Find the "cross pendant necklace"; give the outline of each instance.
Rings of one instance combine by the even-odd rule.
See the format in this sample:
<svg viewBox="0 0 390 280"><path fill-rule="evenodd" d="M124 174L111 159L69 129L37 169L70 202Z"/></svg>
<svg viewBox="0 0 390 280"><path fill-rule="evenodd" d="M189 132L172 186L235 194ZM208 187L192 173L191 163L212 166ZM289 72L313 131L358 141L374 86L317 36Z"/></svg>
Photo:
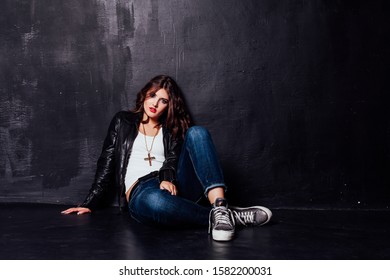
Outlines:
<svg viewBox="0 0 390 280"><path fill-rule="evenodd" d="M154 136L152 142L151 147L149 150L146 138L146 133L145 128L143 122L142 124L144 135L145 144L148 155L146 158L144 158L145 161L149 161L149 166L152 166L152 160L153 160L157 159L155 157L150 155L151 150L152 152L154 141L159 131L159 129L157 129L156 134Z"/></svg>
<svg viewBox="0 0 390 280"><path fill-rule="evenodd" d="M144 158L145 161L149 161L149 165L152 166L152 160L155 160L155 158L153 155L151 158L150 153L148 153L148 157Z"/></svg>

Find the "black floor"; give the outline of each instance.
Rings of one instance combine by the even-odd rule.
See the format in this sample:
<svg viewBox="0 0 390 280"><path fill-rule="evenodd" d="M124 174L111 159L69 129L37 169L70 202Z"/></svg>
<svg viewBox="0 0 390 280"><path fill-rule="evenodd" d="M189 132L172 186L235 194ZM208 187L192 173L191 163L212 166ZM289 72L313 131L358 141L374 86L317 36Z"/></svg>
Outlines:
<svg viewBox="0 0 390 280"><path fill-rule="evenodd" d="M207 233L207 229L196 229L174 230L155 228L139 224L127 215L118 215L117 208L111 208L89 215L61 215L60 211L67 206L39 204L0 204L1 241L0 246L0 259L54 259L58 260L65 259L77 260L82 259L204 259L253 259L286 260L361 259L390 259L390 211L346 210L273 210L274 216L272 222L264 227L239 229L234 240L226 243L212 241Z"/></svg>

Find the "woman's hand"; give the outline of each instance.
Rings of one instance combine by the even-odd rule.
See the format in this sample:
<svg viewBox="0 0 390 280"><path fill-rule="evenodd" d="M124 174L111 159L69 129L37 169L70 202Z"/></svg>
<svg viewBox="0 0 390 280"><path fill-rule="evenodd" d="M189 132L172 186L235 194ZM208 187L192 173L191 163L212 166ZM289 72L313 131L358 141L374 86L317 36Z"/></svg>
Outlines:
<svg viewBox="0 0 390 280"><path fill-rule="evenodd" d="M77 215L79 215L89 213L91 213L91 210L89 208L81 207L74 207L70 208L61 212L61 214L68 214L75 213L76 211Z"/></svg>
<svg viewBox="0 0 390 280"><path fill-rule="evenodd" d="M170 182L166 181L162 181L160 184L160 189L165 190L166 190L172 194L170 195L177 195L177 189L175 185Z"/></svg>

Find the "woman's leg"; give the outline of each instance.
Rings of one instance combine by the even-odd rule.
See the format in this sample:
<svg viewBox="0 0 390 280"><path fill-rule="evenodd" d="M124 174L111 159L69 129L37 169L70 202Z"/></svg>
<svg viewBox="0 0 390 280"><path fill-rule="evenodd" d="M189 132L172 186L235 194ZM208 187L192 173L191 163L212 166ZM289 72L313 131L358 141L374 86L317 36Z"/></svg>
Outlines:
<svg viewBox="0 0 390 280"><path fill-rule="evenodd" d="M158 178L152 178L139 184L132 194L129 203L129 209L131 216L140 222L148 224L154 224L166 226L207 226L210 209L209 207L204 207L182 197L171 195L168 191L159 189L159 182Z"/></svg>
<svg viewBox="0 0 390 280"><path fill-rule="evenodd" d="M196 126L190 128L186 134L178 165L177 175L178 179L179 195L187 198L193 201L199 201L202 196L205 196L213 206L209 214L209 230L214 240L223 241L227 241L232 239L235 231L235 223L233 213L228 209L226 200L224 199L225 195L226 187L214 144L208 131L202 127Z"/></svg>
<svg viewBox="0 0 390 280"><path fill-rule="evenodd" d="M195 202L198 202L203 196L207 197L211 204L214 204L216 198L224 198L224 195L227 188L225 184L222 170L218 160L217 153L209 132L205 128L198 126L194 126L187 131L178 163L177 178L178 181L179 195Z"/></svg>
<svg viewBox="0 0 390 280"><path fill-rule="evenodd" d="M223 177L222 171L218 162L215 149L208 131L201 127L192 127L187 133L179 161L178 168L179 196L173 196L167 191L159 189L159 182L157 178L150 179L141 183L132 193L129 204L129 211L134 218L143 223L173 226L204 226L209 225L214 240L225 241L233 238L236 221L243 225L260 225L268 222L272 214L267 208L258 206L247 208L237 208L232 211L227 208L227 201L223 199L226 188ZM213 205L213 209L196 204L202 196L206 196Z"/></svg>

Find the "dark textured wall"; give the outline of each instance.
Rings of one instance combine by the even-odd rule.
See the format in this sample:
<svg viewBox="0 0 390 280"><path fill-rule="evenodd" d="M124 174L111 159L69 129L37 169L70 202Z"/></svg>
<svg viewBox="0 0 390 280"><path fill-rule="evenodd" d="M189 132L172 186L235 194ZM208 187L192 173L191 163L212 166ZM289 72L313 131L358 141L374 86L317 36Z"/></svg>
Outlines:
<svg viewBox="0 0 390 280"><path fill-rule="evenodd" d="M87 0L3 0L0 4L0 202L16 201L76 204L83 199L92 181L95 166L109 121L116 111L132 108L136 93L148 79L157 74L165 73L174 76L182 88L194 119L212 132L230 189L231 203L249 204L262 203L272 207L388 207L390 203L389 148L390 132L387 91L389 64L389 28L386 1L315 1L161 0Z"/></svg>

